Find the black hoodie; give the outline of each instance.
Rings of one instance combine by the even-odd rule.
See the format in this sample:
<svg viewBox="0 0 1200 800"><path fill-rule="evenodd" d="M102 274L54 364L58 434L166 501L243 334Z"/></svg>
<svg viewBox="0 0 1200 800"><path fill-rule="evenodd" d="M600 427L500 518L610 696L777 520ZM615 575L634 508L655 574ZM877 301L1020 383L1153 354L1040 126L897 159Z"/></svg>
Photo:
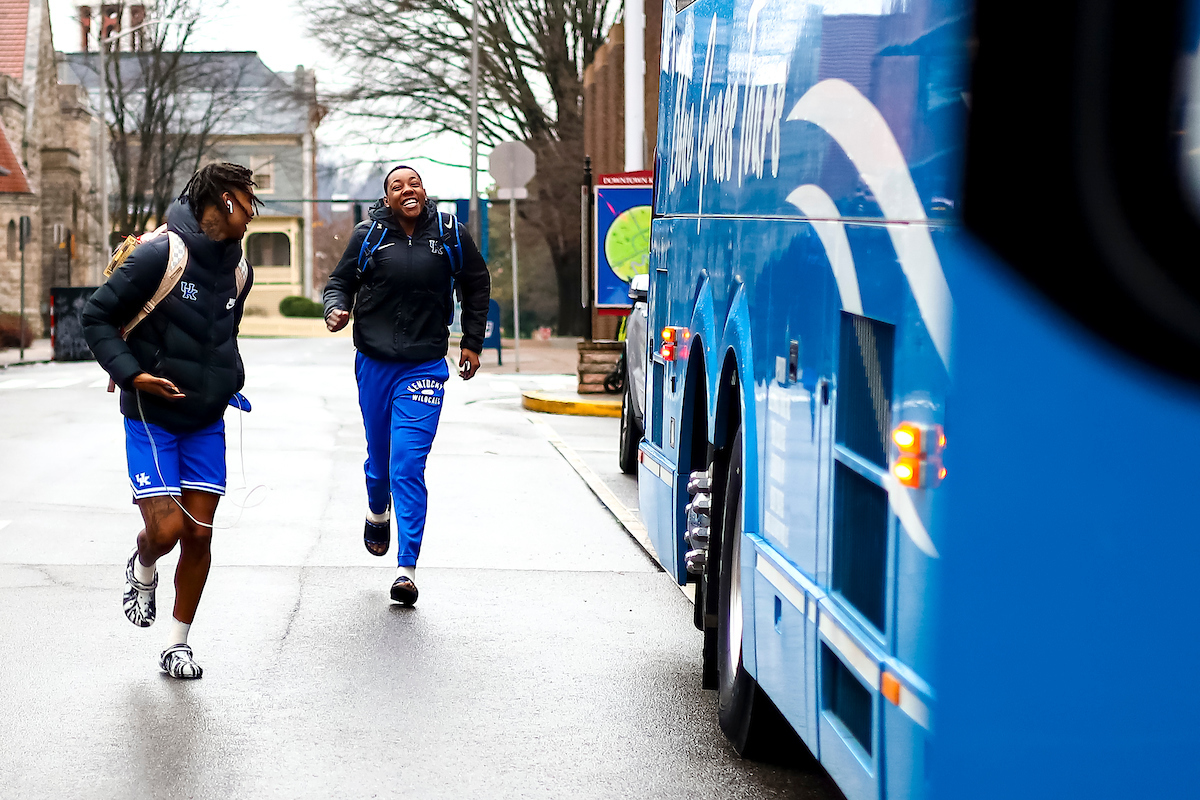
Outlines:
<svg viewBox="0 0 1200 800"><path fill-rule="evenodd" d="M169 238L162 235L139 246L89 300L82 315L85 337L98 362L121 388L121 412L135 421L140 417L132 379L141 372L171 380L186 397L174 401L141 392L145 420L177 433L188 433L220 420L230 399L244 385L244 373L236 338L246 296L253 282L252 273L239 299L235 273L243 254L240 241L215 242L202 232L189 205L177 201L167 211L167 228L180 236L188 249L188 263L179 283L123 341L119 331L155 293L165 273L169 254Z"/></svg>
<svg viewBox="0 0 1200 800"><path fill-rule="evenodd" d="M344 253L324 289L325 315L339 309L354 311L354 343L360 352L373 358L390 361L427 361L444 357L448 349L448 323L453 307L450 263L436 206L431 200L422 211L411 237L406 234L381 198L371 208L368 220L356 226ZM460 222L463 266L457 277L457 291L461 306L462 348L480 353L484 337L490 294L490 276L479 250ZM365 261L360 274L358 260L373 220L376 224L367 249L375 254Z"/></svg>

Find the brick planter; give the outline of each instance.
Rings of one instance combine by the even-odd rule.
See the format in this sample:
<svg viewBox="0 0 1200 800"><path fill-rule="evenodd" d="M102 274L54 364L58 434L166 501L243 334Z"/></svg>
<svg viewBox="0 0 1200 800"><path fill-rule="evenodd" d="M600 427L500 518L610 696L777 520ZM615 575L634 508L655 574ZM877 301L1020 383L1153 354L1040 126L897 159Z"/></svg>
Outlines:
<svg viewBox="0 0 1200 800"><path fill-rule="evenodd" d="M604 380L614 369L624 349L624 343L616 341L597 341L593 342L583 341L578 344L579 357L577 370L578 378L578 393L583 394L605 394Z"/></svg>

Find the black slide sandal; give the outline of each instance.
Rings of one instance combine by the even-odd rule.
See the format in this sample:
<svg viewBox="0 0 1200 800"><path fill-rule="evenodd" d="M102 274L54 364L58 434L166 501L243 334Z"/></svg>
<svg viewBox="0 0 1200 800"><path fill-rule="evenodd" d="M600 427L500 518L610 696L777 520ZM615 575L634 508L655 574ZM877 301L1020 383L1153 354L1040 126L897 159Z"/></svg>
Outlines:
<svg viewBox="0 0 1200 800"><path fill-rule="evenodd" d="M414 581L404 575L396 579L392 585L390 591L390 596L392 600L403 605L414 605L418 597L418 591Z"/></svg>
<svg viewBox="0 0 1200 800"><path fill-rule="evenodd" d="M364 544L368 552L376 556L383 556L388 552L391 537L390 528L390 520L380 523L376 523L366 520L364 531Z"/></svg>

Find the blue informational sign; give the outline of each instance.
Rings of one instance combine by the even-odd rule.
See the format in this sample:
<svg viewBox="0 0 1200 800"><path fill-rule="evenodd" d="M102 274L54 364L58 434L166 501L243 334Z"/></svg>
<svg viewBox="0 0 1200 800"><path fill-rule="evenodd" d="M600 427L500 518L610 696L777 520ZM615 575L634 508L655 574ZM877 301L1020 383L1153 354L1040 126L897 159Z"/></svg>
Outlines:
<svg viewBox="0 0 1200 800"><path fill-rule="evenodd" d="M632 306L628 296L629 283L634 275L646 273L648 269L652 192L652 171L598 176L595 188L595 275L594 300L596 308L628 309Z"/></svg>
<svg viewBox="0 0 1200 800"><path fill-rule="evenodd" d="M498 364L502 365L500 322L500 308L498 302L492 298L489 302L489 307L485 331L485 338L482 347L485 349L494 347L497 351L498 357Z"/></svg>
<svg viewBox="0 0 1200 800"><path fill-rule="evenodd" d="M489 201L485 198L480 198L479 203L480 221L480 241L476 243L485 261L489 259L489 234L488 221ZM470 229L469 199L456 199L455 204L455 212L460 221Z"/></svg>

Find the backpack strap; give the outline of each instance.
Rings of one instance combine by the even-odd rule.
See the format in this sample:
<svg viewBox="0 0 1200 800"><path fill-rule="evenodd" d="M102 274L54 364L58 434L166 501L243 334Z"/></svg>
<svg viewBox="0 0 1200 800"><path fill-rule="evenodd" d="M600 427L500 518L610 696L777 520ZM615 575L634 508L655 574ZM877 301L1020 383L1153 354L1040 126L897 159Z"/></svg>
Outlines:
<svg viewBox="0 0 1200 800"><path fill-rule="evenodd" d="M168 295L180 281L188 263L188 251L182 239L176 234L166 230L165 224L154 231L143 235L133 242L133 237L129 237L114 256L115 263L111 263L105 273L109 278L115 270L135 248L136 244L144 243L164 235L168 237L169 249L168 262L160 283L152 297L134 317L118 330L122 338L127 340L131 331L152 312L157 305ZM110 378L107 390L110 394L116 390L115 382ZM245 282L245 278L239 278L239 294Z"/></svg>
<svg viewBox="0 0 1200 800"><path fill-rule="evenodd" d="M127 339L130 332L153 311L156 306L166 298L179 282L187 266L188 260L188 251L181 237L173 232L165 231L165 225L151 235L142 237L142 243L166 233L169 244L169 255L166 269L158 287L151 298L131 321L121 328L122 338ZM239 287L244 286L245 280L240 281Z"/></svg>
<svg viewBox="0 0 1200 800"><path fill-rule="evenodd" d="M363 273L367 261L372 257L374 253L381 245L387 234L387 229L373 220L368 230L359 254L357 263L359 275ZM372 247L370 239L377 226L381 229L381 234Z"/></svg>
<svg viewBox="0 0 1200 800"><path fill-rule="evenodd" d="M453 214L439 211L442 227L440 238L447 249L451 267L452 279L456 280L463 267L463 250L457 217Z"/></svg>
<svg viewBox="0 0 1200 800"><path fill-rule="evenodd" d="M240 299L242 296L249 279L250 267L244 253L235 272L236 293L235 297Z"/></svg>
<svg viewBox="0 0 1200 800"><path fill-rule="evenodd" d="M457 284L458 276L463 267L463 250L457 217L453 214L445 212L439 212L440 232L440 238L446 250L451 269L451 300L448 325L453 323L454 309L454 294Z"/></svg>

